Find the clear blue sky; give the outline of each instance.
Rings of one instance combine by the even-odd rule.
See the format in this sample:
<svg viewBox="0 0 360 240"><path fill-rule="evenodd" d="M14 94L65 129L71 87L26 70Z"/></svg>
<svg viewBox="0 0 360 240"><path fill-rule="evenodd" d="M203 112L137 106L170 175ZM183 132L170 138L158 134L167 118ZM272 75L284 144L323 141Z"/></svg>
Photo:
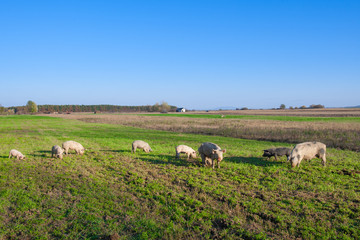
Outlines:
<svg viewBox="0 0 360 240"><path fill-rule="evenodd" d="M205 109L228 106L256 108L269 108L278 107L283 103L288 107L315 104L323 104L328 107L335 107L360 105L360 0L318 0L279 1L275 0L253 1L210 0L180 1L138 0L114 1L99 0L73 1L21 1L0 1L0 104L7 107L25 105L29 99L39 104L86 104L146 105L164 101L172 105L195 109Z"/></svg>

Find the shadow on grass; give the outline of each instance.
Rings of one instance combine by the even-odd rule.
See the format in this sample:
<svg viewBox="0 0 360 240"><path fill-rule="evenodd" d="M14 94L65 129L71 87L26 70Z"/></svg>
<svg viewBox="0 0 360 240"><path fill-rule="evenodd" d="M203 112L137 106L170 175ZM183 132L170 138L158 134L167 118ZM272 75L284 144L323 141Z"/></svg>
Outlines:
<svg viewBox="0 0 360 240"><path fill-rule="evenodd" d="M142 155L134 155L134 158L144 161L149 162L153 164L171 164L177 166L188 166L195 163L196 160L191 160L187 161L186 158L182 158L176 159L174 155L150 155L149 157Z"/></svg>
<svg viewBox="0 0 360 240"><path fill-rule="evenodd" d="M117 153L131 153L131 150L110 150L112 149L108 150L104 149L105 150L98 150L102 152Z"/></svg>
<svg viewBox="0 0 360 240"><path fill-rule="evenodd" d="M186 158L182 158L176 159L175 156L171 155L151 155L148 157L145 155L134 155L134 158L144 161L146 161L155 164L171 164L177 166L188 166L193 165L202 166L202 164L201 159L197 158L198 159L191 159L187 162ZM264 158L260 157L227 157L223 159L226 162L251 164L257 166L278 166L286 164L286 162L282 161L269 161Z"/></svg>
<svg viewBox="0 0 360 240"><path fill-rule="evenodd" d="M0 156L0 159L8 159L9 157L9 155L3 155L5 156Z"/></svg>
<svg viewBox="0 0 360 240"><path fill-rule="evenodd" d="M41 151L36 151L35 153L29 154L27 155L34 157L51 157L51 153L53 152L49 151L39 150Z"/></svg>
<svg viewBox="0 0 360 240"><path fill-rule="evenodd" d="M286 162L278 160L278 161L265 160L267 159L260 157L227 157L223 160L227 162L238 163L242 163L251 164L257 166L277 166L285 164Z"/></svg>

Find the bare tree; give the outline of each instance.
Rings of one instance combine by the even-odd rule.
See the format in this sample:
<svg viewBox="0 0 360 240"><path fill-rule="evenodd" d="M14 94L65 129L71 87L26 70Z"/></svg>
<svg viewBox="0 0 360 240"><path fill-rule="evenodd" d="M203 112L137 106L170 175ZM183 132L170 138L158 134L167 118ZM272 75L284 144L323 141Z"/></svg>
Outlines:
<svg viewBox="0 0 360 240"><path fill-rule="evenodd" d="M162 102L160 106L160 109L162 113L168 113L166 112L170 111L171 108L167 102L163 101Z"/></svg>

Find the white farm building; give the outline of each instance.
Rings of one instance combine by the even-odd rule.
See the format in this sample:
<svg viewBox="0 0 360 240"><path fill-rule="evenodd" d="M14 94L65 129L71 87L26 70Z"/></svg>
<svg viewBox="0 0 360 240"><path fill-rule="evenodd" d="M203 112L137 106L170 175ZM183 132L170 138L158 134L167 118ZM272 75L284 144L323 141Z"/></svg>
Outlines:
<svg viewBox="0 0 360 240"><path fill-rule="evenodd" d="M186 112L185 108L178 108L177 107L176 112Z"/></svg>

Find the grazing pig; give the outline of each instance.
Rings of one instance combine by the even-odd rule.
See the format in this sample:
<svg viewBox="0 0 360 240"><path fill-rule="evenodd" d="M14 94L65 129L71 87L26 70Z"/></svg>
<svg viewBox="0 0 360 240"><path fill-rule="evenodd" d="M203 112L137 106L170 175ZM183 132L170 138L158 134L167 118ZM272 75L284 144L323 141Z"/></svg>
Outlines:
<svg viewBox="0 0 360 240"><path fill-rule="evenodd" d="M63 152L64 152L63 148L59 147L61 146L56 145L52 147L52 153L51 157L54 157L54 154L56 158L64 159L63 158Z"/></svg>
<svg viewBox="0 0 360 240"><path fill-rule="evenodd" d="M132 144L132 153L135 153L137 148L142 149L147 153L151 152L152 150L148 143L145 142L141 140L135 140Z"/></svg>
<svg viewBox="0 0 360 240"><path fill-rule="evenodd" d="M22 153L17 150L13 149L9 152L9 158L13 157L13 156L17 158L17 160L21 159L22 160L26 158Z"/></svg>
<svg viewBox="0 0 360 240"><path fill-rule="evenodd" d="M226 149L222 150L221 149L219 146L213 143L207 142L203 143L202 143L198 150L200 155L201 155L203 165L206 166L208 163L212 165L212 166L214 170L215 163L215 159L217 162L218 168L220 168L220 163L223 159L223 153L227 152L226 151Z"/></svg>
<svg viewBox="0 0 360 240"><path fill-rule="evenodd" d="M180 153L184 153L187 154L187 159L188 161L190 157L194 159L196 158L196 151L192 149L192 148L185 145L179 145L175 147L176 153L176 158L179 158L180 154Z"/></svg>
<svg viewBox="0 0 360 240"><path fill-rule="evenodd" d="M288 160L292 149L290 148L272 148L264 150L263 157L267 157L269 160L273 155L275 158L275 160L277 160L277 156L281 156L286 155Z"/></svg>
<svg viewBox="0 0 360 240"><path fill-rule="evenodd" d="M84 154L85 149L80 143L73 141L67 141L62 144L62 148L64 149L66 155L68 155L68 151L71 150L75 150L76 153L82 155Z"/></svg>
<svg viewBox="0 0 360 240"><path fill-rule="evenodd" d="M322 159L322 163L325 167L326 161L326 145L320 142L314 142L306 142L298 144L292 149L291 154L289 158L292 168L293 167L299 166L301 162L303 159L308 160L310 160L314 158L318 158Z"/></svg>

